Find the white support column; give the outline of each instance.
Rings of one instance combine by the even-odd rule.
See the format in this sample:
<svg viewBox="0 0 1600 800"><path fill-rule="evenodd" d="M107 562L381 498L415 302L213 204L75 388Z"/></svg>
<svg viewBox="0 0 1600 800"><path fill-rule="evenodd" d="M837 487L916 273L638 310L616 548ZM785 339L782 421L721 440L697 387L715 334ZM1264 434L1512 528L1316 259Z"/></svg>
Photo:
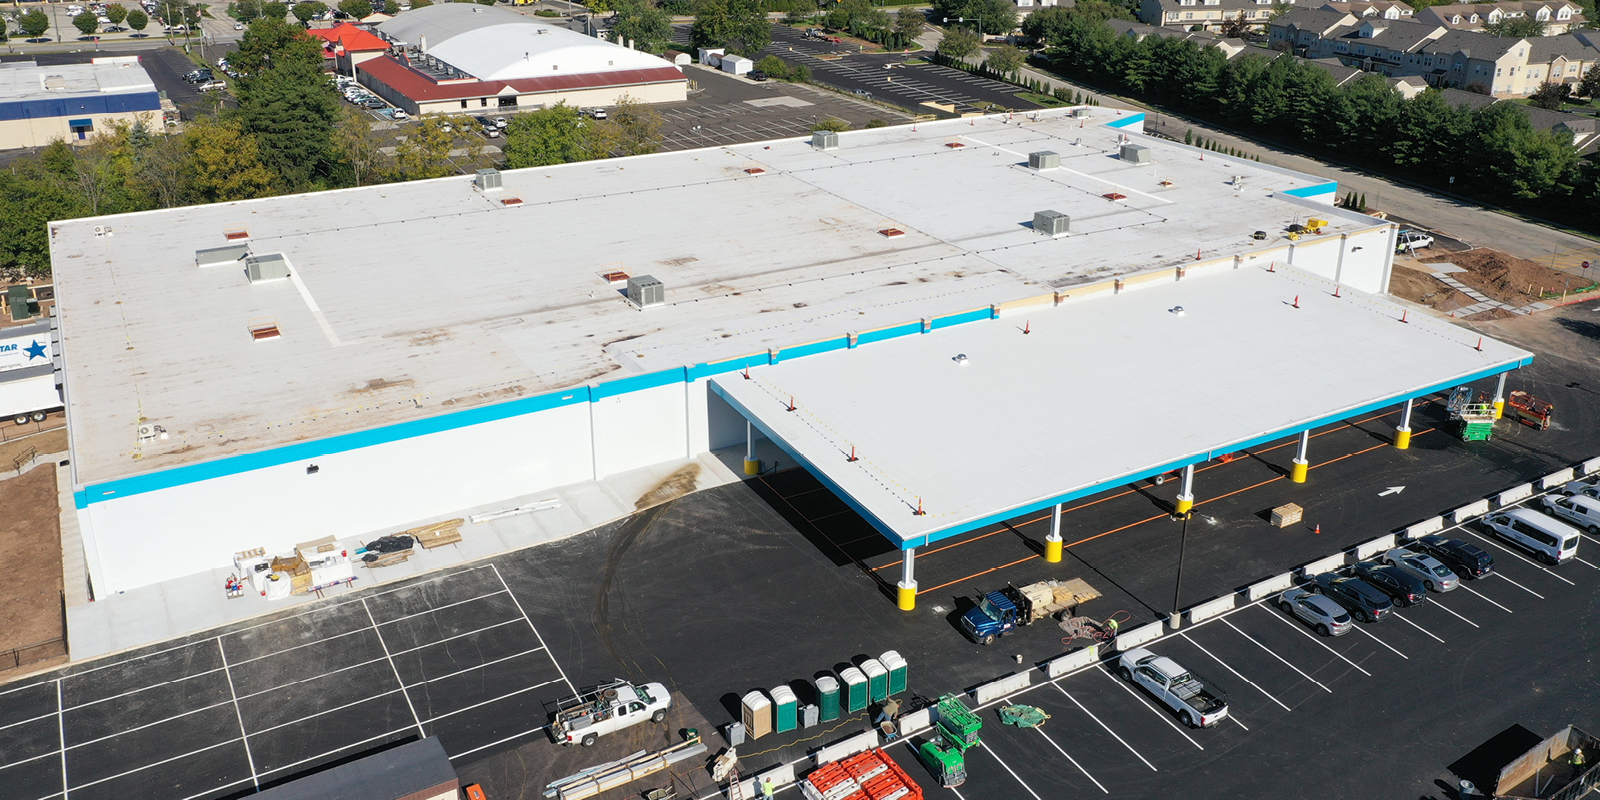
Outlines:
<svg viewBox="0 0 1600 800"><path fill-rule="evenodd" d="M1304 483L1307 477L1309 466L1307 455L1310 435L1309 429L1300 433L1298 442L1297 455L1292 461L1291 476L1291 481L1297 483Z"/></svg>
<svg viewBox="0 0 1600 800"><path fill-rule="evenodd" d="M1493 406L1495 414L1495 419L1500 419L1503 415L1503 410L1505 402L1507 373L1501 373L1498 377L1497 386L1493 400Z"/></svg>
<svg viewBox="0 0 1600 800"><path fill-rule="evenodd" d="M760 472L760 462L755 458L754 447L755 432L752 424L748 419L746 423L747 443L746 454L744 464L744 471L747 476L757 476Z"/></svg>
<svg viewBox="0 0 1600 800"><path fill-rule="evenodd" d="M1061 562L1062 554L1061 518L1062 505L1058 502L1053 508L1051 522L1051 530L1046 540L1046 546L1045 561L1052 563Z"/></svg>
<svg viewBox="0 0 1600 800"><path fill-rule="evenodd" d="M1190 513L1194 504L1193 485L1194 467L1193 464L1183 467L1180 490L1176 500L1175 513L1180 516Z"/></svg>
<svg viewBox="0 0 1600 800"><path fill-rule="evenodd" d="M1396 431L1394 442L1395 449L1408 449L1411 436L1410 422L1413 404L1413 400L1409 398L1402 404L1401 419Z"/></svg>
<svg viewBox="0 0 1600 800"><path fill-rule="evenodd" d="M897 604L900 610L907 611L914 610L917 592L917 584L914 577L914 566L915 548L908 548L903 552L902 569L902 578L897 587Z"/></svg>

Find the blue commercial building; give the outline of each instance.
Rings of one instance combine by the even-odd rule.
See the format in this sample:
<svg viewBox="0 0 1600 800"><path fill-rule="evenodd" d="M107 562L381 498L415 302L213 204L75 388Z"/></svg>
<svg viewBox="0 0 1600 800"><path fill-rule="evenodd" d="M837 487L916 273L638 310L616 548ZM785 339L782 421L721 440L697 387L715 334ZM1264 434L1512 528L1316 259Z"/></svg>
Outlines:
<svg viewBox="0 0 1600 800"><path fill-rule="evenodd" d="M86 141L114 119L134 123L142 117L155 126L161 123L160 95L137 57L100 58L89 64L41 66L33 62L0 63L0 149L44 146L57 138L69 141Z"/></svg>

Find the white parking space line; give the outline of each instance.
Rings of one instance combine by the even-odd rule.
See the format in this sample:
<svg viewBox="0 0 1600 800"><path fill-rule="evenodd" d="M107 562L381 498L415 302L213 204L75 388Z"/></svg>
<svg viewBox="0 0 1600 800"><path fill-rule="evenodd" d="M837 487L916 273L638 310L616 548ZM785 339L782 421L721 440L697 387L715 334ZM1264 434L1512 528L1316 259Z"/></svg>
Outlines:
<svg viewBox="0 0 1600 800"><path fill-rule="evenodd" d="M404 688L412 688L444 680L496 664L542 651L545 648L539 647L497 659L442 675L437 677L431 678L408 685Z"/></svg>
<svg viewBox="0 0 1600 800"><path fill-rule="evenodd" d="M258 736L281 728L300 723L359 705L375 699L383 698L396 693L404 693L404 688L397 688L365 696L341 705L297 718L265 728L251 732L246 736ZM416 726L421 733L420 721ZM426 738L426 733L422 733L423 738Z"/></svg>
<svg viewBox="0 0 1600 800"><path fill-rule="evenodd" d="M216 641L220 657L222 658L229 688L231 701L234 707L241 737L244 741L247 761L251 774L251 780L258 791L260 786L253 759L253 754L250 749L246 732L242 717L242 712L238 703L238 696L231 678L231 672L219 637Z"/></svg>
<svg viewBox="0 0 1600 800"><path fill-rule="evenodd" d="M1121 743L1141 761L1153 771L1157 771L1156 767L1146 759L1139 752L1123 739L1099 718L1091 712L1058 684L1052 683L1055 688L1070 700L1104 729Z"/></svg>
<svg viewBox="0 0 1600 800"><path fill-rule="evenodd" d="M474 635L508 625L523 622L519 617L510 619L480 628L433 641L403 650L392 651L391 656L399 656L458 639Z"/></svg>
<svg viewBox="0 0 1600 800"><path fill-rule="evenodd" d="M397 689L364 699L371 699L391 694L395 691L401 691L412 713L416 727L421 738L427 738L426 732L424 731L418 714L408 692L404 692L404 682L399 673L397 667L389 656L389 652L386 644L383 640L382 634L378 632L378 639L396 679ZM375 629L376 622L364 597L362 603Z"/></svg>
<svg viewBox="0 0 1600 800"><path fill-rule="evenodd" d="M498 591L492 592L443 605L431 607L425 610L388 620L383 623L374 623L374 627L382 627L406 620L434 613L454 607L501 594L509 594L509 588ZM371 617L370 607L367 614ZM365 598L362 605L366 605Z"/></svg>
<svg viewBox="0 0 1600 800"><path fill-rule="evenodd" d="M28 689L45 686L53 681L41 681L41 682L11 687L0 691L0 696Z"/></svg>
<svg viewBox="0 0 1600 800"><path fill-rule="evenodd" d="M1145 698L1128 686L1125 682L1111 674L1102 666L1091 670L1102 674L1136 699L1143 705L1163 720L1198 748L1204 750L1202 746L1174 723L1168 716L1148 703Z"/></svg>
<svg viewBox="0 0 1600 800"><path fill-rule="evenodd" d="M76 743L66 748L69 750L74 749L132 733L194 714L232 704L232 699L183 712L151 722L119 730L114 733L94 739Z"/></svg>
<svg viewBox="0 0 1600 800"><path fill-rule="evenodd" d="M158 761L145 764L127 771L86 783L70 786L69 791L83 789L158 766L205 752L237 742L242 740L237 738L220 742L182 754Z"/></svg>
<svg viewBox="0 0 1600 800"><path fill-rule="evenodd" d="M351 743L329 751L268 770L261 774L266 775L287 770L332 755L387 737L408 732L412 726L408 726L364 739L360 741Z"/></svg>
<svg viewBox="0 0 1600 800"><path fill-rule="evenodd" d="M1595 569L1600 569L1596 565L1581 558L1574 556L1574 560L1585 565Z"/></svg>
<svg viewBox="0 0 1600 800"><path fill-rule="evenodd" d="M1478 597L1508 613L1515 613L1510 609L1505 607L1473 589L1462 584L1461 588L1465 589L1469 592Z"/></svg>
<svg viewBox="0 0 1600 800"><path fill-rule="evenodd" d="M1444 605L1439 601L1435 600L1432 605L1460 619L1475 628L1482 628L1479 625ZM1468 588L1463 585L1459 588Z"/></svg>
<svg viewBox="0 0 1600 800"><path fill-rule="evenodd" d="M1227 719L1239 725L1243 729L1248 732L1249 728L1239 721L1230 707L1228 714Z"/></svg>
<svg viewBox="0 0 1600 800"><path fill-rule="evenodd" d="M1442 639L1406 617L1395 612L1395 617L1416 628L1431 638L1441 643L1446 643Z"/></svg>
<svg viewBox="0 0 1600 800"><path fill-rule="evenodd" d="M1488 537L1462 527L1462 531L1507 553L1545 573L1557 578L1571 585L1577 585L1571 581L1553 572L1546 567L1524 556L1520 553ZM1492 574L1503 576L1498 571Z"/></svg>
<svg viewBox="0 0 1600 800"><path fill-rule="evenodd" d="M182 798L182 800L194 800L203 796L212 795L219 791L243 784L252 782L254 778L244 778L233 782L219 786ZM48 798L44 798L43 800L48 800Z"/></svg>
<svg viewBox="0 0 1600 800"><path fill-rule="evenodd" d="M1224 618L1223 623L1270 655L1295 671L1307 680L1322 688L1330 694L1332 689L1313 678L1257 640L1242 631Z"/></svg>
<svg viewBox="0 0 1600 800"><path fill-rule="evenodd" d="M547 644L531 621L520 602L510 590L508 585L495 564L491 563L490 567L495 573L507 593L511 598L524 619L534 633L540 645L550 657L552 663L557 669L562 679L573 694L578 694L576 689L554 656L549 650Z"/></svg>
<svg viewBox="0 0 1600 800"><path fill-rule="evenodd" d="M977 747L966 751L980 750L987 753L992 757L1009 773L1022 785L1025 790L1037 800L1044 800L1024 781L989 747Z"/></svg>
<svg viewBox="0 0 1600 800"><path fill-rule="evenodd" d="M1407 656L1388 644L1365 629L1362 624L1359 623L1355 626L1355 630L1367 636L1393 652L1404 659L1409 660Z"/></svg>
<svg viewBox="0 0 1600 800"><path fill-rule="evenodd" d="M1095 778L1051 737L1043 731L1042 727L1035 727L1034 730L1042 736L1070 762L1077 768L1092 782L1106 794L1109 794L1109 790Z"/></svg>
<svg viewBox="0 0 1600 800"><path fill-rule="evenodd" d="M242 696L238 699L247 699L283 689L287 687L310 682L351 670L385 661L386 657L379 657L343 667L320 674L283 684L274 686Z"/></svg>
<svg viewBox="0 0 1600 800"><path fill-rule="evenodd" d="M1179 635L1184 639L1199 649L1241 680L1255 688L1286 711L1292 710L1287 705L1258 685L1241 674L1217 656L1184 633Z"/></svg>
<svg viewBox="0 0 1600 800"><path fill-rule="evenodd" d="M541 726L524 731L466 751L449 756L449 760L453 761L475 753L485 749L499 745L526 736L544 731L549 725L541 725ZM906 740L907 745L910 746L909 740Z"/></svg>
<svg viewBox="0 0 1600 800"><path fill-rule="evenodd" d="M1596 538L1585 533L1580 532L1579 534L1581 537L1597 544L1600 544L1600 539L1596 539Z"/></svg>
<svg viewBox="0 0 1600 800"><path fill-rule="evenodd" d="M125 697L152 689L175 684L223 671L223 667L218 668L177 678L172 680L159 682L127 691L114 695L96 699L65 708L64 710L73 710ZM68 676L64 679L70 679L77 676Z"/></svg>
<svg viewBox="0 0 1600 800"><path fill-rule="evenodd" d="M336 634L271 652L266 654L232 662L232 666L239 666L286 653L303 648L321 644L344 637L371 631L372 627L363 627Z"/></svg>
<svg viewBox="0 0 1600 800"><path fill-rule="evenodd" d="M1518 587L1540 599L1546 599L1544 596L1513 580L1505 576L1497 571L1494 575Z"/></svg>
<svg viewBox="0 0 1600 800"><path fill-rule="evenodd" d="M56 757L62 754L56 751L47 751L47 752L31 757L0 766L0 771L42 759Z"/></svg>
<svg viewBox="0 0 1600 800"><path fill-rule="evenodd" d="M42 715L1 726L0 727L0 732L8 728L26 724L49 718L49 717L56 716L57 712L48 712Z"/></svg>
<svg viewBox="0 0 1600 800"><path fill-rule="evenodd" d="M430 717L427 722L433 722L511 697L525 693L559 681L561 679L553 679L520 689L497 697Z"/></svg>
<svg viewBox="0 0 1600 800"><path fill-rule="evenodd" d="M64 718L61 679L56 679L56 689L58 729L58 751L60 759L60 767L63 790L61 794L65 797L70 787L67 769L66 753L64 729Z"/></svg>

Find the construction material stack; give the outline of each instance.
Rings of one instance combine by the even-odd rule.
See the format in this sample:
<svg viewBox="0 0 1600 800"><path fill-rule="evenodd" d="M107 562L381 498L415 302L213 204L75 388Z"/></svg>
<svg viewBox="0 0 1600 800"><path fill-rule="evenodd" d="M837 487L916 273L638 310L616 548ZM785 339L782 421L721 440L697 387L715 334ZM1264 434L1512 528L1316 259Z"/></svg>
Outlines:
<svg viewBox="0 0 1600 800"><path fill-rule="evenodd" d="M888 755L882 748L865 751L841 760L820 766L799 783L802 794L807 800L922 800L923 796L920 788Z"/></svg>

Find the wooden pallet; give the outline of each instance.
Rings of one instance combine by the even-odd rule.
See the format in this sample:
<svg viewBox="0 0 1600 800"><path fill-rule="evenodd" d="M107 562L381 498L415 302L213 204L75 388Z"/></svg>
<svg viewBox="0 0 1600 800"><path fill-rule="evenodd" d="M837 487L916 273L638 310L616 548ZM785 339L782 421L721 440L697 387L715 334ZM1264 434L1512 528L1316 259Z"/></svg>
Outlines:
<svg viewBox="0 0 1600 800"><path fill-rule="evenodd" d="M431 549L460 542L462 538L458 528L448 528L416 534L419 544L426 549Z"/></svg>
<svg viewBox="0 0 1600 800"><path fill-rule="evenodd" d="M405 562L413 554L414 550L407 550L381 554L376 560L368 562L363 560L359 562L363 567L370 568L377 568L389 566Z"/></svg>

